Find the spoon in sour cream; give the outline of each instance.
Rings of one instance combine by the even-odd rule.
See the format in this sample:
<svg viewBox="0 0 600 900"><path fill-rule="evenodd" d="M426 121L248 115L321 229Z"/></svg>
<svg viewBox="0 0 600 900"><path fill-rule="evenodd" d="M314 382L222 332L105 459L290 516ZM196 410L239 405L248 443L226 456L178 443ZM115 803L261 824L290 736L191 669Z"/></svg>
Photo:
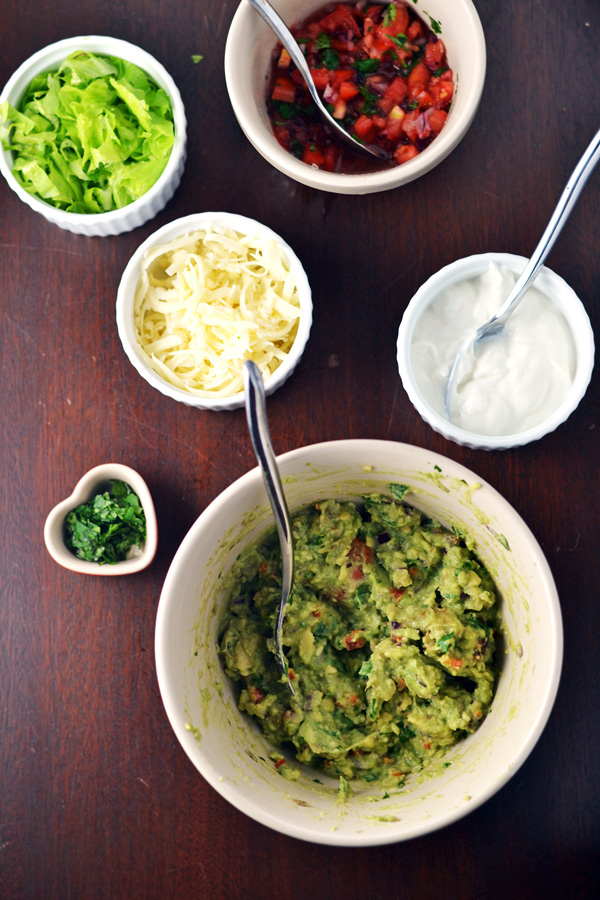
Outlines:
<svg viewBox="0 0 600 900"><path fill-rule="evenodd" d="M261 372L254 362L246 360L243 370L246 412L249 430L254 450L263 478L268 498L273 511L280 543L282 560L282 594L274 631L275 654L279 666L286 679L291 693L296 694L290 678L288 664L283 650L282 639L282 631L285 609L292 590L294 575L294 550L290 518L277 464L271 441L266 412L266 405L263 378Z"/></svg>
<svg viewBox="0 0 600 900"><path fill-rule="evenodd" d="M322 118L333 131L336 137L344 146L361 155L382 160L388 159L387 155L383 149L362 143L357 140L330 114L318 93L303 53L291 32L276 11L267 0L248 0L248 2L273 31L289 55L301 74Z"/></svg>
<svg viewBox="0 0 600 900"><path fill-rule="evenodd" d="M447 418L452 421L457 393L473 372L476 356L483 342L491 338L500 336L508 319L514 311L538 273L568 218L581 192L593 170L600 159L600 131L598 131L584 153L569 179L550 220L529 261L505 301L495 315L487 322L481 326L464 341L450 369L444 396L444 405Z"/></svg>

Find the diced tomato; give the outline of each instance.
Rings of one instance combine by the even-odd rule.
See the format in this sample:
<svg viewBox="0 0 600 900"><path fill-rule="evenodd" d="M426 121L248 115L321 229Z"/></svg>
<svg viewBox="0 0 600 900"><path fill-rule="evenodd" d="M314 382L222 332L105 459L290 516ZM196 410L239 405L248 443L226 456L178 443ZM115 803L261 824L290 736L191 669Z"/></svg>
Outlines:
<svg viewBox="0 0 600 900"><path fill-rule="evenodd" d="M405 114L403 114L402 118L396 118L388 117L387 121L386 134L387 139L391 141L397 141L400 137L402 133L402 124Z"/></svg>
<svg viewBox="0 0 600 900"><path fill-rule="evenodd" d="M325 89L329 83L329 71L323 68L321 69L309 69L314 82L317 89L321 91Z"/></svg>
<svg viewBox="0 0 600 900"><path fill-rule="evenodd" d="M275 768L278 769L282 767L285 763L285 759L283 757L275 762Z"/></svg>
<svg viewBox="0 0 600 900"><path fill-rule="evenodd" d="M420 22L416 20L411 23L411 24L405 33L410 41L415 41L419 37L423 36L423 30Z"/></svg>
<svg viewBox="0 0 600 900"><path fill-rule="evenodd" d="M285 126L275 125L274 128L274 133L277 140L284 149L289 150L290 144L290 135Z"/></svg>
<svg viewBox="0 0 600 900"><path fill-rule="evenodd" d="M351 705L354 705L358 700L359 699L357 694L353 693L348 696L348 700Z"/></svg>
<svg viewBox="0 0 600 900"><path fill-rule="evenodd" d="M391 588L390 591L391 595L394 599L398 599L402 597L405 592L405 588L396 589L398 588ZM408 147L408 146L409 145L406 145L408 149L413 149Z"/></svg>
<svg viewBox="0 0 600 900"><path fill-rule="evenodd" d="M451 667L458 668L462 668L463 664L463 660L456 658L450 658L448 659L448 663Z"/></svg>
<svg viewBox="0 0 600 900"><path fill-rule="evenodd" d="M260 703L264 698L265 694L260 688L255 686L250 686L248 690L249 697L251 702L255 704Z"/></svg>
<svg viewBox="0 0 600 900"><path fill-rule="evenodd" d="M440 109L434 109L429 116L429 122L432 132L437 135L443 128L447 119L447 113Z"/></svg>
<svg viewBox="0 0 600 900"><path fill-rule="evenodd" d="M423 61L419 61L410 72L408 76L408 83L409 87L420 81L425 86L429 81L431 75L430 71Z"/></svg>
<svg viewBox="0 0 600 900"><path fill-rule="evenodd" d="M407 8L403 5L396 6L396 11L395 18L386 25L380 25L377 31L379 36L394 37L402 33L406 33L409 25L409 17Z"/></svg>
<svg viewBox="0 0 600 900"><path fill-rule="evenodd" d="M424 63L432 70L436 70L445 58L445 47L442 41L439 39L434 43L427 43L424 54Z"/></svg>
<svg viewBox="0 0 600 900"><path fill-rule="evenodd" d="M452 99L454 91L454 86L453 82L440 80L439 82L430 84L428 90L434 101L434 105L440 108L447 106Z"/></svg>
<svg viewBox="0 0 600 900"><path fill-rule="evenodd" d="M364 541L357 537L352 540L348 554L348 558L355 562L364 563L371 563L373 560L373 552Z"/></svg>
<svg viewBox="0 0 600 900"><path fill-rule="evenodd" d="M418 94L415 98L420 109L428 109L434 105L434 100L431 94L427 90L423 89Z"/></svg>
<svg viewBox="0 0 600 900"><path fill-rule="evenodd" d="M393 105L401 104L408 94L408 83L403 77L396 77L387 89L384 95L385 99L393 101Z"/></svg>
<svg viewBox="0 0 600 900"><path fill-rule="evenodd" d="M332 144L325 148L324 155L324 168L328 171L333 172L337 170L338 165L341 155L341 150L335 145Z"/></svg>
<svg viewBox="0 0 600 900"><path fill-rule="evenodd" d="M317 145L311 144L306 144L304 147L301 158L304 163L311 165L321 166L324 162L324 156L322 150Z"/></svg>
<svg viewBox="0 0 600 900"><path fill-rule="evenodd" d="M292 80L284 76L280 76L276 79L274 88L271 96L274 101L293 103L295 99L296 91L296 86Z"/></svg>
<svg viewBox="0 0 600 900"><path fill-rule="evenodd" d="M328 34L341 33L345 34L350 32L356 37L360 37L360 30L356 21L349 10L340 4L330 14L326 16L318 23L320 30Z"/></svg>
<svg viewBox="0 0 600 900"><path fill-rule="evenodd" d="M333 86L340 86L343 82L347 82L352 80L355 75L355 71L351 69L340 69L342 68L334 70L333 75Z"/></svg>
<svg viewBox="0 0 600 900"><path fill-rule="evenodd" d="M394 156L398 164L402 164L408 161L418 155L418 149L412 144L408 145L401 145L395 152Z"/></svg>
<svg viewBox="0 0 600 900"><path fill-rule="evenodd" d="M422 128L421 121L423 118L423 114L418 110L411 110L406 116L403 122L403 131L410 140L414 143L420 138L422 137Z"/></svg>
<svg viewBox="0 0 600 900"><path fill-rule="evenodd" d="M359 88L353 83L349 81L344 81L340 86L339 91L340 99L347 101L357 96L359 92Z"/></svg>
<svg viewBox="0 0 600 900"><path fill-rule="evenodd" d="M385 128L387 124L387 118L378 115L374 115L372 118L373 126L379 131Z"/></svg>
<svg viewBox="0 0 600 900"><path fill-rule="evenodd" d="M295 679L295 673L293 669L292 668L288 668L288 676L290 680L290 681Z"/></svg>
<svg viewBox="0 0 600 900"><path fill-rule="evenodd" d="M352 650L357 649L363 647L365 642L364 636L359 630L354 630L347 635L344 641L347 649L351 651Z"/></svg>
<svg viewBox="0 0 600 900"><path fill-rule="evenodd" d="M373 133L373 125L371 119L365 115L361 115L354 124L354 130L356 135L362 140L369 140Z"/></svg>
<svg viewBox="0 0 600 900"><path fill-rule="evenodd" d="M431 743L428 741L424 741L423 744L424 748L428 750L429 749L431 748Z"/></svg>
<svg viewBox="0 0 600 900"><path fill-rule="evenodd" d="M321 616L321 612L320 609L317 608L312 611L312 613L313 617L318 618L322 617Z"/></svg>
<svg viewBox="0 0 600 900"><path fill-rule="evenodd" d="M362 580L364 577L364 573L361 567L357 566L350 569L350 575L353 580L356 581Z"/></svg>

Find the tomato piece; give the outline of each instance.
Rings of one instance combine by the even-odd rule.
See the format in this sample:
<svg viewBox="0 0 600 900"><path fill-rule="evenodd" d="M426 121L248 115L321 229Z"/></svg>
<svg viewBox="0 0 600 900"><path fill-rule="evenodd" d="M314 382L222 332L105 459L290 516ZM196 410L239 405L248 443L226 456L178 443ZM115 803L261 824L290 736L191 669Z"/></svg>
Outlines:
<svg viewBox="0 0 600 900"><path fill-rule="evenodd" d="M434 109L429 116L429 122L432 132L437 135L443 128L447 119L448 114L444 111L440 109Z"/></svg>
<svg viewBox="0 0 600 900"><path fill-rule="evenodd" d="M431 75L430 71L423 61L421 59L414 67L408 75L408 83L409 87L420 81L424 86L429 82Z"/></svg>
<svg viewBox="0 0 600 900"><path fill-rule="evenodd" d="M264 699L265 693L258 687L252 686L248 688L249 699L252 703L256 704L260 702Z"/></svg>
<svg viewBox="0 0 600 900"><path fill-rule="evenodd" d="M423 36L423 30L420 21L414 20L409 27L406 32L408 38L412 43L419 37Z"/></svg>
<svg viewBox="0 0 600 900"><path fill-rule="evenodd" d="M441 108L449 105L452 99L454 91L454 86L453 82L440 80L439 82L430 84L428 90L436 107Z"/></svg>
<svg viewBox="0 0 600 900"><path fill-rule="evenodd" d="M354 124L354 133L362 140L369 140L369 139L373 132L373 124L370 118L365 115L361 115Z"/></svg>
<svg viewBox="0 0 600 900"><path fill-rule="evenodd" d="M318 23L320 30L326 33L331 34L337 33L345 35L349 32L356 37L360 36L360 30L356 21L348 9L339 4L330 14L326 16Z"/></svg>
<svg viewBox="0 0 600 900"><path fill-rule="evenodd" d="M419 92L415 98L420 109L427 109L434 106L434 100L432 96L428 91L423 89Z"/></svg>
<svg viewBox="0 0 600 900"><path fill-rule="evenodd" d="M451 667L458 668L462 668L463 662L461 659L455 658L450 658L448 659L448 663Z"/></svg>
<svg viewBox="0 0 600 900"><path fill-rule="evenodd" d="M373 125L379 132L387 126L387 118L375 115L372 118ZM370 551L368 547L366 549Z"/></svg>
<svg viewBox="0 0 600 900"><path fill-rule="evenodd" d="M373 560L373 552L364 541L357 537L352 540L348 554L348 558L355 562L370 564Z"/></svg>
<svg viewBox="0 0 600 900"><path fill-rule="evenodd" d="M290 78L284 76L280 76L276 79L273 91L271 96L272 100L281 102L294 103L296 92L296 86Z"/></svg>
<svg viewBox="0 0 600 900"><path fill-rule="evenodd" d="M353 83L349 81L344 81L340 86L339 91L340 99L347 101L357 96L359 92L359 88Z"/></svg>
<svg viewBox="0 0 600 900"><path fill-rule="evenodd" d="M398 105L405 99L408 93L408 83L403 77L396 77L388 87L384 94L384 99L393 101L393 105Z"/></svg>
<svg viewBox="0 0 600 900"><path fill-rule="evenodd" d="M378 36L385 37L394 37L400 34L405 34L409 25L409 17L407 8L403 5L395 7L396 11L394 20L391 21L386 25L381 24L377 30Z"/></svg>
<svg viewBox="0 0 600 900"><path fill-rule="evenodd" d="M309 165L315 165L319 167L324 164L324 156L322 151L316 144L306 144L304 147L301 158L303 162Z"/></svg>
<svg viewBox="0 0 600 900"><path fill-rule="evenodd" d="M396 150L394 155L396 160L399 165L404 163L417 156L418 152L417 148L412 144L408 145L402 145Z"/></svg>
<svg viewBox="0 0 600 900"><path fill-rule="evenodd" d="M340 149L335 145L332 144L325 148L324 155L324 162L323 167L328 171L333 172L337 170L341 155Z"/></svg>
<svg viewBox="0 0 600 900"><path fill-rule="evenodd" d="M444 60L446 52L445 47L442 41L439 39L434 43L427 43L424 54L424 63L432 70L436 70L441 65Z"/></svg>
<svg viewBox="0 0 600 900"><path fill-rule="evenodd" d="M347 82L353 79L355 75L355 71L351 69L336 69L333 73L333 86L340 86L343 82Z"/></svg>
<svg viewBox="0 0 600 900"><path fill-rule="evenodd" d="M359 630L354 630L347 635L344 640L346 647L349 651L363 647L365 642L364 636Z"/></svg>
<svg viewBox="0 0 600 900"><path fill-rule="evenodd" d="M321 68L323 69L309 69L317 90L324 90L329 83L329 70Z"/></svg>

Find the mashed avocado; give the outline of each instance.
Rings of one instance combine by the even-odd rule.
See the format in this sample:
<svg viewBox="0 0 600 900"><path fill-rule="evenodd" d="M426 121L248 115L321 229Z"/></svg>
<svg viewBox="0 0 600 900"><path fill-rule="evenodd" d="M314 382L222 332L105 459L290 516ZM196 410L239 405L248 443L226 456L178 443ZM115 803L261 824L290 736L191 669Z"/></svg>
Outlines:
<svg viewBox="0 0 600 900"><path fill-rule="evenodd" d="M280 552L275 532L240 555L230 576L231 592L219 646L225 673L242 686L238 708L257 718L267 739L276 746L291 746L298 761L333 777L376 781L387 787L401 784L405 774L421 770L429 760L438 758L468 733L475 731L488 711L494 688L494 630L497 618L495 589L491 577L462 539L419 511L385 495L369 495L359 504L326 499L294 515L295 569L294 591L287 606L282 638L297 696L292 697L273 657L273 630L280 597ZM394 497L402 497L406 489L399 485L389 485Z"/></svg>

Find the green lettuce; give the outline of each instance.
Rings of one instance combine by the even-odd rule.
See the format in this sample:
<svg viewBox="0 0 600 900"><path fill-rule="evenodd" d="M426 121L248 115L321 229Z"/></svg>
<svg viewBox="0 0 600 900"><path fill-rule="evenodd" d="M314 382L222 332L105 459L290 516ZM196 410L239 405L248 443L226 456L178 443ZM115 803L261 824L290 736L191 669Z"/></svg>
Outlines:
<svg viewBox="0 0 600 900"><path fill-rule="evenodd" d="M152 81L142 69L132 63L110 56L98 56L82 50L69 55L57 71L35 76L27 89L18 110L6 102L0 104L0 134L3 146L13 154L13 176L25 190L60 209L80 213L106 212L126 206L146 193L158 179L166 166L174 144L173 112L168 95Z"/></svg>

